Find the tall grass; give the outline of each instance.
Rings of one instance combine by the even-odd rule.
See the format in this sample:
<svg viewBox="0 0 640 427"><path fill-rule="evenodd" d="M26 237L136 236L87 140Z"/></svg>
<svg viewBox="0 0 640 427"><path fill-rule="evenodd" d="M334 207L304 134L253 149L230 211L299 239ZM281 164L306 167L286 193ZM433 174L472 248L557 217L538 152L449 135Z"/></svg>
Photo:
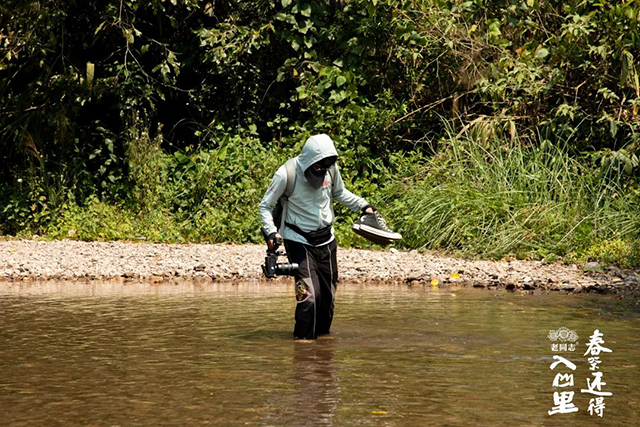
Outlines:
<svg viewBox="0 0 640 427"><path fill-rule="evenodd" d="M487 135L471 131L456 135L450 130L440 152L426 160L420 174L409 182L399 183L387 188L387 203L391 208L390 217L394 218L404 237L404 243L409 247L450 250L465 256L539 258L562 256L579 259L599 258L598 248L616 246L620 251L611 262L630 265L638 263L640 219L637 194L625 190L620 175L609 169L603 169L569 153L564 147L543 142L526 147L514 135L509 144L499 134Z"/></svg>

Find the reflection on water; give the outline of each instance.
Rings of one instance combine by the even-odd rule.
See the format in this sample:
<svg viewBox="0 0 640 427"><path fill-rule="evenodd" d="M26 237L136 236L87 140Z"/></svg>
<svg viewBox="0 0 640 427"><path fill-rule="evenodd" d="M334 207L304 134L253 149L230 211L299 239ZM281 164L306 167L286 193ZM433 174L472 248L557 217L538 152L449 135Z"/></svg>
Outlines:
<svg viewBox="0 0 640 427"><path fill-rule="evenodd" d="M292 341L294 298L292 287L283 284L195 285L44 283L40 284L0 284L0 412L3 425L19 426L88 425L261 425L338 426L361 425L408 426L435 425L638 425L640 341L640 312L635 302L607 297L583 295L524 295L473 289L432 289L385 286L343 285L339 289L333 335L308 344ZM549 368L553 354L546 333L563 325L580 335L578 351L564 355L577 364L574 402L581 410L573 414L546 415L553 405L553 372ZM603 356L602 370L609 392L604 419L595 419L587 414L589 396L580 393L590 375L584 353L588 336L599 328L612 352Z"/></svg>

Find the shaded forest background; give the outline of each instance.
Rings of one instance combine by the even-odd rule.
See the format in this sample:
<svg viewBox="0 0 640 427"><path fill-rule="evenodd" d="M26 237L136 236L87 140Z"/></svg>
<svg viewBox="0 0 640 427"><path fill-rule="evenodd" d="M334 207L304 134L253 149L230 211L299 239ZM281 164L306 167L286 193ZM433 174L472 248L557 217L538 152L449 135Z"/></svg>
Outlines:
<svg viewBox="0 0 640 427"><path fill-rule="evenodd" d="M308 136L322 131L334 137L347 187L379 207L394 228L403 233L405 247L441 249L465 256L579 260L594 260L626 266L640 265L640 166L640 2L595 0L544 1L256 0L180 0L28 1L4 0L0 6L0 234L27 236L37 234L54 238L117 239L177 242L260 242L257 206L275 169L289 157L295 156ZM368 245L348 230L354 216L340 208L337 229L341 245Z"/></svg>

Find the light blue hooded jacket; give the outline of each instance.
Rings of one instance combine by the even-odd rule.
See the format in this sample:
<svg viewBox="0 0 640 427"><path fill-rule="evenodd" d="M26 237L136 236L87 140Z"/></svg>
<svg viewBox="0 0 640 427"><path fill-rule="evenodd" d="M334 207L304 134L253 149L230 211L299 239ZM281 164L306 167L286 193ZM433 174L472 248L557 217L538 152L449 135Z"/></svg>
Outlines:
<svg viewBox="0 0 640 427"><path fill-rule="evenodd" d="M296 181L294 189L288 200L285 212L285 221L295 225L305 232L311 232L332 225L335 218L332 203L335 199L354 211L360 211L369 205L364 199L356 196L345 187L337 166L336 165L332 183L331 173L327 172L322 186L316 189L309 184L304 173L310 166L325 158L339 156L329 135L321 134L310 137L306 142L301 153L295 160ZM282 165L275 174L259 206L260 216L263 227L268 235L278 231L273 219L273 211L279 199L285 192L287 181L286 167ZM306 239L285 225L280 231L280 235L285 239L305 244L309 244ZM334 239L334 231L332 227L330 240L317 246L329 243Z"/></svg>

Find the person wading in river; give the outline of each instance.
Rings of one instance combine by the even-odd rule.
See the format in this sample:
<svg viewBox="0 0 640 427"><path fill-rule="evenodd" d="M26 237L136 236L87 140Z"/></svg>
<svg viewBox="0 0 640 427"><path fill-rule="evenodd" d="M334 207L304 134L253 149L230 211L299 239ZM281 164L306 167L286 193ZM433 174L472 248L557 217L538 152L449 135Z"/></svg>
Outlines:
<svg viewBox="0 0 640 427"><path fill-rule="evenodd" d="M323 334L329 334L333 317L338 270L336 254L337 245L332 224L335 218L332 203L335 199L354 211L362 211L370 226L379 229L381 233L391 233L375 209L364 200L346 189L336 163L338 155L331 138L323 133L311 137L307 140L299 156L280 167L274 176L259 206L261 220L269 248L273 250L274 238L282 237L290 263L298 263L299 267L295 278L296 300L294 338L299 339L314 339ZM273 214L276 205L287 189L288 176L295 180L291 194L287 195L281 224L275 224Z"/></svg>

